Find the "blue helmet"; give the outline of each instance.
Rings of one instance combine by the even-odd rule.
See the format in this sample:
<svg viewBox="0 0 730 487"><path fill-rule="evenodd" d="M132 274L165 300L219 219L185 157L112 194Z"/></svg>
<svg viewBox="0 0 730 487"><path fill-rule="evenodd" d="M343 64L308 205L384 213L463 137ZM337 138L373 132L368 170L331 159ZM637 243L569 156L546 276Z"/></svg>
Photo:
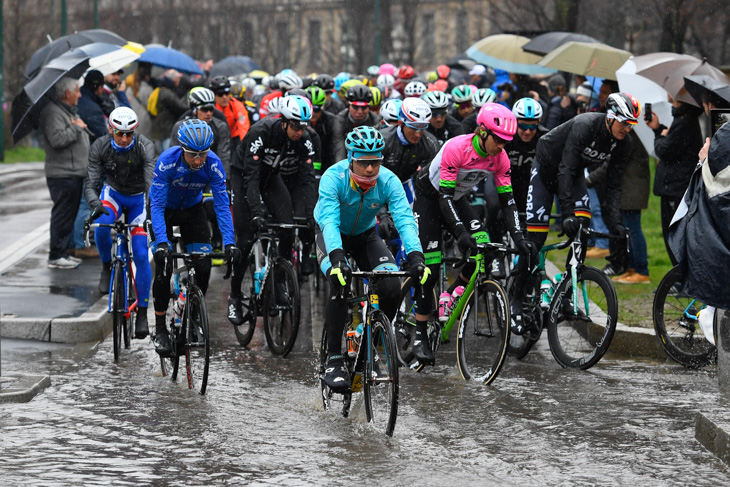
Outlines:
<svg viewBox="0 0 730 487"><path fill-rule="evenodd" d="M543 114L542 106L532 98L527 97L518 100L513 106L512 111L517 119L541 119Z"/></svg>
<svg viewBox="0 0 730 487"><path fill-rule="evenodd" d="M214 139L213 131L207 123L201 120L195 119L191 119L183 122L178 129L177 136L180 146L191 151L201 151L208 150L212 144Z"/></svg>
<svg viewBox="0 0 730 487"><path fill-rule="evenodd" d="M341 72L334 78L334 82L335 86L334 87L335 91L338 91L341 85L345 82L350 80L350 76L349 74L345 72Z"/></svg>
<svg viewBox="0 0 730 487"><path fill-rule="evenodd" d="M350 153L356 152L372 154L373 153L380 153L385 146L385 142L381 132L370 126L358 126L347 135L345 143L347 151Z"/></svg>

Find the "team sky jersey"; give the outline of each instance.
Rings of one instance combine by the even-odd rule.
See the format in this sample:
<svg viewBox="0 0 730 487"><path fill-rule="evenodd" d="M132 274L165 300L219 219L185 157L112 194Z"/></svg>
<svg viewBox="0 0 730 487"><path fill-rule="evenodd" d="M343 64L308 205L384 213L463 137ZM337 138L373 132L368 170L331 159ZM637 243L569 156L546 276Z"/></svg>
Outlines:
<svg viewBox="0 0 730 487"><path fill-rule="evenodd" d="M531 168L537 149L537 143L540 138L548 132L544 127L538 125L537 132L529 142L523 142L516 134L512 141L505 146L505 150L511 163L511 179L513 191L519 211L524 212L526 208L526 200L530 182L531 172Z"/></svg>
<svg viewBox="0 0 730 487"><path fill-rule="evenodd" d="M165 209L187 209L201 202L203 198L203 189L209 184L213 195L215 211L223 238L224 245L235 244L229 199L225 183L226 175L220 159L214 152L210 151L202 168L196 171L191 171L182 159L182 149L178 146L167 149L159 157L155 169L150 192L151 221L157 243L168 242L165 221Z"/></svg>

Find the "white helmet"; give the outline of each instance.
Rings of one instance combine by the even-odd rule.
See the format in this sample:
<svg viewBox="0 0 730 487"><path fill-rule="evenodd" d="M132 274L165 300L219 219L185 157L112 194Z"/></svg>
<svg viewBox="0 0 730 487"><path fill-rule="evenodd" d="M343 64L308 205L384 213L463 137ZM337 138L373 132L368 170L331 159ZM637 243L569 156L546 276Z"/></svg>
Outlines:
<svg viewBox="0 0 730 487"><path fill-rule="evenodd" d="M432 114L431 108L429 106L425 101L419 98L410 97L403 100L401 104L399 119L403 121L405 125L412 129L421 130L428 128Z"/></svg>
<svg viewBox="0 0 730 487"><path fill-rule="evenodd" d="M279 76L279 88L283 91L288 91L294 89L302 89L303 85L302 79L297 75L292 72L291 73L281 74Z"/></svg>
<svg viewBox="0 0 730 487"><path fill-rule="evenodd" d="M419 97L427 92L427 88L422 82L418 81L411 81L405 86L404 93L406 97Z"/></svg>
<svg viewBox="0 0 730 487"><path fill-rule="evenodd" d="M446 110L449 105L449 101L445 93L441 91L436 90L428 92L421 97L429 106L432 110Z"/></svg>
<svg viewBox="0 0 730 487"><path fill-rule="evenodd" d="M394 123L398 121L400 114L401 100L395 99L387 99L382 105L380 111L380 115L384 121L390 123Z"/></svg>
<svg viewBox="0 0 730 487"><path fill-rule="evenodd" d="M495 102L497 95L492 89L486 88L481 88L474 92L472 97L472 101L473 105L477 108L481 108L484 104L489 103Z"/></svg>
<svg viewBox="0 0 730 487"><path fill-rule="evenodd" d="M119 107L112 111L108 118L109 124L112 128L122 131L133 131L137 126L139 121L137 115L131 108L125 107Z"/></svg>
<svg viewBox="0 0 730 487"><path fill-rule="evenodd" d="M376 81L376 85L382 92L384 87L392 88L395 83L395 79L392 75L388 74L379 75Z"/></svg>
<svg viewBox="0 0 730 487"><path fill-rule="evenodd" d="M251 77L247 77L242 80L241 84L245 87L247 92L252 92L257 84L255 79Z"/></svg>
<svg viewBox="0 0 730 487"><path fill-rule="evenodd" d="M275 98L279 100L278 109L278 113L285 119L299 122L301 125L306 126L311 119L313 110L311 102L306 97L296 95L279 98Z"/></svg>
<svg viewBox="0 0 730 487"><path fill-rule="evenodd" d="M277 97L270 100L269 99L268 108L268 116L278 115L280 112L280 102L282 98L281 97Z"/></svg>

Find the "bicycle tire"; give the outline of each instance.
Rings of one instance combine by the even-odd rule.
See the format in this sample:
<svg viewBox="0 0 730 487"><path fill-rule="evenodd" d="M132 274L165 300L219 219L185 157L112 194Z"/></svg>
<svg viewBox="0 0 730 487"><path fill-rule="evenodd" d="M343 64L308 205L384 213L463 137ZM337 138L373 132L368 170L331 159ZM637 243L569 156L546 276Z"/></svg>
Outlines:
<svg viewBox="0 0 730 487"><path fill-rule="evenodd" d="M510 317L507 296L501 285L493 280L486 280L479 284L475 288L467 298L467 304L460 318L457 336L457 364L463 379L468 380L475 380L487 385L494 381L503 367L507 353L510 334Z"/></svg>
<svg viewBox="0 0 730 487"><path fill-rule="evenodd" d="M508 348L508 354L515 359L520 360L524 358L538 341L541 335L544 326L543 319L543 311L540 305L540 299L541 295L539 277L536 273L528 285L523 302L523 321L530 324L533 329L538 331L531 334L518 335L514 333L510 333ZM514 282L515 278L511 277L508 281L508 294L510 302L514 299Z"/></svg>
<svg viewBox="0 0 730 487"><path fill-rule="evenodd" d="M258 309L255 291L254 277L255 269L251 258L249 268L250 290L248 295L242 294L241 299L243 314L243 323L240 325L233 325L235 335L240 345L244 347L250 343L253 337L256 328L258 315Z"/></svg>
<svg viewBox="0 0 730 487"><path fill-rule="evenodd" d="M173 326L174 320L174 314L173 309L174 303L177 298L176 294L172 292L168 305L165 320L170 335L170 339L172 347L172 352L170 356L159 356L161 367L161 373L163 377L171 376L170 377L172 381L176 381L179 367L179 356L177 352L177 333L175 327Z"/></svg>
<svg viewBox="0 0 730 487"><path fill-rule="evenodd" d="M186 317L182 329L185 338L184 352L186 360L186 370L189 388L193 389L201 395L205 394L208 382L210 358L210 342L207 309L204 296L200 289L196 286L188 289L187 300L185 307L185 313Z"/></svg>
<svg viewBox="0 0 730 487"><path fill-rule="evenodd" d="M136 317L136 312L130 312L124 331L124 344L125 348L129 349L131 345L131 337L134 332ZM136 300L136 292L131 271L131 265L129 270L128 268L126 272L127 280L127 303L126 310L129 310Z"/></svg>
<svg viewBox="0 0 730 487"><path fill-rule="evenodd" d="M402 282L400 300L397 309L396 315L392 320L394 334L396 342L396 351L398 360L400 365L406 367L410 367L414 358L411 349L415 331L416 324L415 311L416 303L414 299L414 289L412 285L412 278L408 277ZM435 288L434 287L432 306L436 306L437 301ZM419 371L425 366L419 364L416 370Z"/></svg>
<svg viewBox="0 0 730 487"><path fill-rule="evenodd" d="M582 292L578 292L578 314L575 316L572 301L572 281L570 273L566 272L558 286L548 309L548 336L551 352L558 363L563 367L587 370L596 364L603 356L609 347L616 329L618 313L618 301L613 283L601 270L585 265L579 272L577 283Z"/></svg>
<svg viewBox="0 0 730 487"><path fill-rule="evenodd" d="M115 362L119 362L122 340L126 324L126 303L124 295L124 289L125 285L123 263L120 261L115 261L112 266L112 288L111 292L113 332L113 353Z"/></svg>
<svg viewBox="0 0 730 487"><path fill-rule="evenodd" d="M676 265L664 277L658 287L654 298L653 309L653 319L656 336L664 350L671 359L688 368L701 368L717 362L717 348L706 340L696 318L697 312L704 307L704 303L687 296L672 292L675 285L681 283L681 269Z"/></svg>
<svg viewBox="0 0 730 487"><path fill-rule="evenodd" d="M263 311L263 324L266 340L270 350L275 355L285 356L292 350L298 333L300 314L300 295L296 274L290 262L283 258L278 258L264 284ZM286 290L286 304L279 305L276 301L276 290L275 276L283 276Z"/></svg>
<svg viewBox="0 0 730 487"><path fill-rule="evenodd" d="M370 325L366 329L367 337L365 343L367 348L366 373L364 384L365 410L368 422L372 423L376 428L384 430L387 436L392 436L396 425L399 396L398 360L395 348L395 339L390 322L382 311L374 311L370 316Z"/></svg>

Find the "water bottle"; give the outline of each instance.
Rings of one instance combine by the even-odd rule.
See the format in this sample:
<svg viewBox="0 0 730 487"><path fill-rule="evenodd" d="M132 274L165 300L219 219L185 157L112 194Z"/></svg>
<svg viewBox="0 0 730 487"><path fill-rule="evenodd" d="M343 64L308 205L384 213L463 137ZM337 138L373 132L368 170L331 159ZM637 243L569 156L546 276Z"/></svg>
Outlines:
<svg viewBox="0 0 730 487"><path fill-rule="evenodd" d="M349 329L347 333L347 338L348 356L351 358L355 358L357 355L359 349L360 341L363 329L363 325L359 324L355 329Z"/></svg>
<svg viewBox="0 0 730 487"><path fill-rule="evenodd" d="M552 282L548 279L544 279L541 283L540 288L541 303L541 307L547 308L549 305L553 290Z"/></svg>
<svg viewBox="0 0 730 487"><path fill-rule="evenodd" d="M256 294L260 294L261 290L261 283L265 273L265 265L260 271L256 271L254 274L254 280L255 292Z"/></svg>
<svg viewBox="0 0 730 487"><path fill-rule="evenodd" d="M454 310L459 300L463 294L465 290L465 286L457 286L454 290L451 296L451 299L449 303L449 308L450 312Z"/></svg>
<svg viewBox="0 0 730 487"><path fill-rule="evenodd" d="M174 323L177 328L181 327L181 322L182 312L185 304L186 298L185 292L183 290L180 294L177 300L173 303Z"/></svg>

